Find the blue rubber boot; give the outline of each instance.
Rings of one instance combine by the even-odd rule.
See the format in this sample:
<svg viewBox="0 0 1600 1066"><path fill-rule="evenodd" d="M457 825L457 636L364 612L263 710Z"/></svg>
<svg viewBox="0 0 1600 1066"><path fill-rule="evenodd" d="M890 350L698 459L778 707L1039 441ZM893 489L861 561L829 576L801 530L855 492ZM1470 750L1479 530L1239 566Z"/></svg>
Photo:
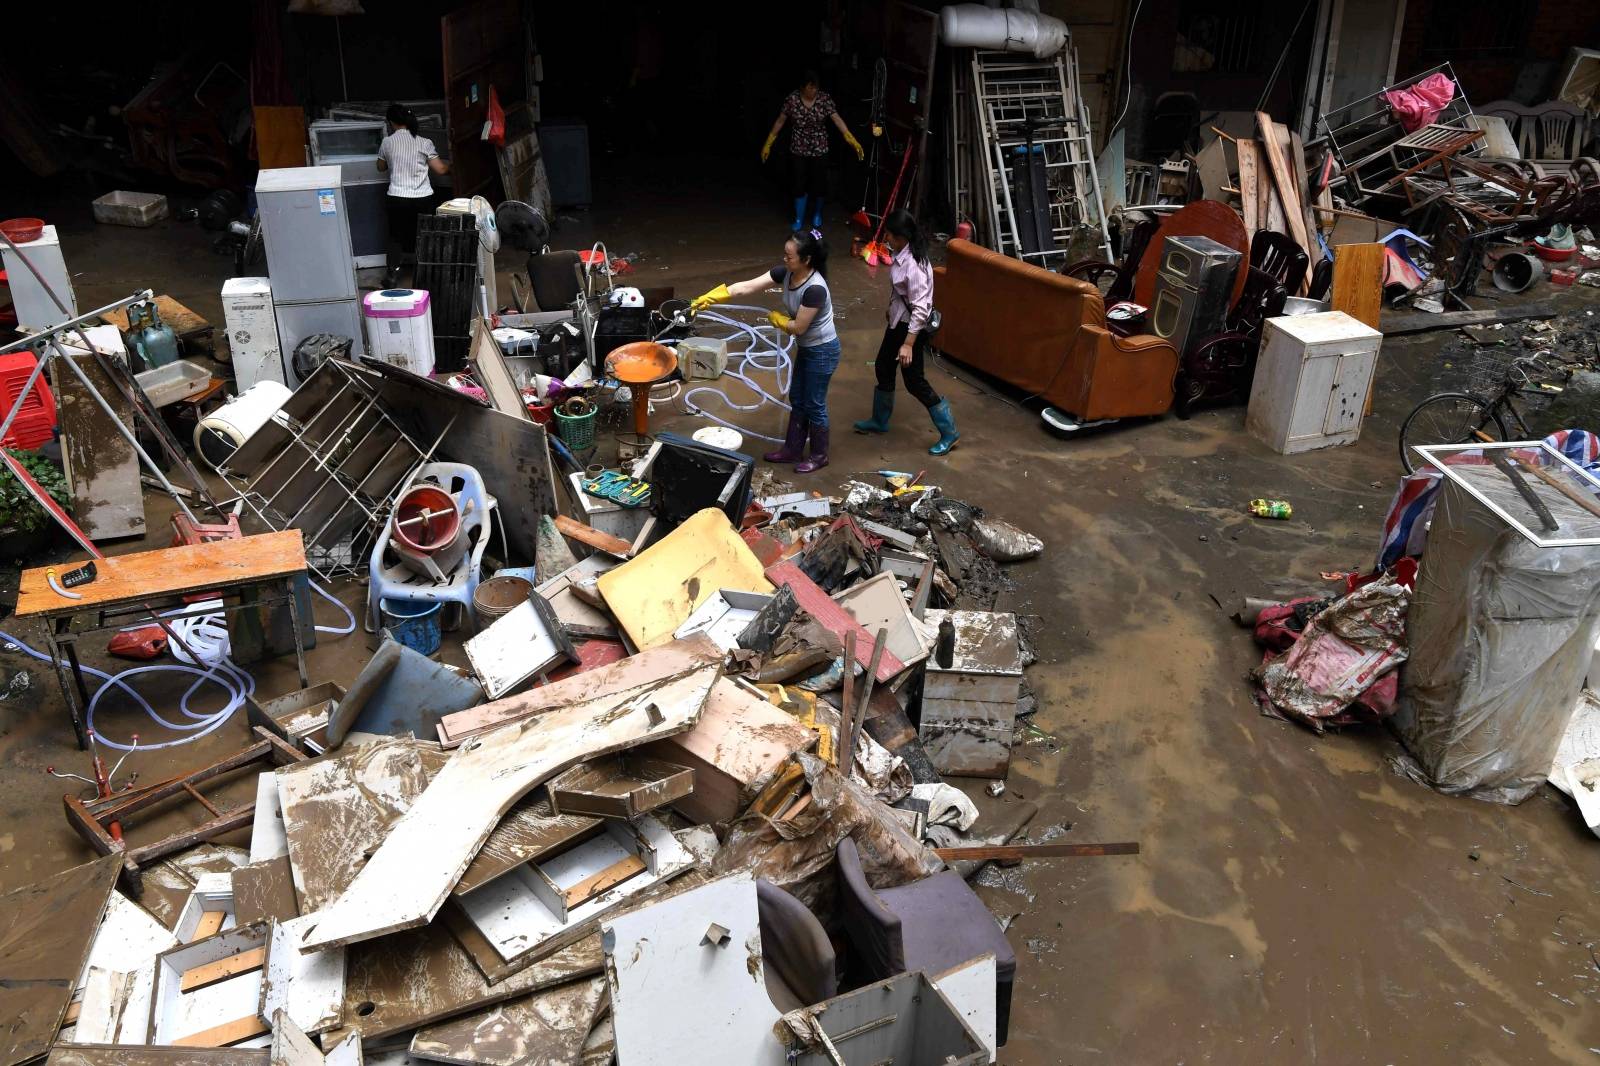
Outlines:
<svg viewBox="0 0 1600 1066"><path fill-rule="evenodd" d="M812 228L821 231L823 224L823 198L820 196L816 196L813 201Z"/></svg>
<svg viewBox="0 0 1600 1066"><path fill-rule="evenodd" d="M807 197L803 196L795 197L794 204L794 221L791 227L791 232L798 233L802 231L804 224L805 212Z"/></svg>
<svg viewBox="0 0 1600 1066"><path fill-rule="evenodd" d="M873 406L871 419L854 422L854 430L859 433L886 433L889 428L889 423L894 407L894 392L875 389L873 395Z"/></svg>
<svg viewBox="0 0 1600 1066"><path fill-rule="evenodd" d="M940 440L929 448L929 453L936 456L948 454L960 439L960 435L956 428L948 400L942 398L939 403L928 410L934 425L940 434Z"/></svg>

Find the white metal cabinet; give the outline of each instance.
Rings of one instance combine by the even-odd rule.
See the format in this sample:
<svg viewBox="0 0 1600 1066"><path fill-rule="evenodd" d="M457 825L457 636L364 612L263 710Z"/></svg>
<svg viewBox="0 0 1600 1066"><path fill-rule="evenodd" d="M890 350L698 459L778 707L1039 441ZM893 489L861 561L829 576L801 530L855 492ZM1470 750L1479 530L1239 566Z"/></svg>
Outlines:
<svg viewBox="0 0 1600 1066"><path fill-rule="evenodd" d="M1341 311L1275 318L1266 322L1251 393L1246 424L1250 433L1278 452L1288 454L1354 442L1359 437L1366 400L1371 384L1382 335Z"/></svg>

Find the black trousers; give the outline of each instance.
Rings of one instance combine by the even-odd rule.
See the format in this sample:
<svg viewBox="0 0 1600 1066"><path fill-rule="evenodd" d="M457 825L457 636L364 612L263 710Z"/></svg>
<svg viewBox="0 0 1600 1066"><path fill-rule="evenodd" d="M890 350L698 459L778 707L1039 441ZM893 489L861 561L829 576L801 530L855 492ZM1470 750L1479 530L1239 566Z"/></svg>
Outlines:
<svg viewBox="0 0 1600 1066"><path fill-rule="evenodd" d="M388 228L388 255L390 268L399 268L403 262L413 260L415 255L418 216L434 212L438 201L437 195L411 198L388 195L386 201Z"/></svg>
<svg viewBox="0 0 1600 1066"><path fill-rule="evenodd" d="M909 321L886 329L875 363L878 390L893 393L895 386L895 372L899 369L908 393L930 409L941 402L941 398L926 380L924 368L927 339L926 333L918 333L913 346L913 356L910 363L902 367L898 359L898 353L908 334Z"/></svg>
<svg viewBox="0 0 1600 1066"><path fill-rule="evenodd" d="M820 198L826 194L828 157L824 155L820 156L807 156L791 154L791 194L795 199L804 196Z"/></svg>

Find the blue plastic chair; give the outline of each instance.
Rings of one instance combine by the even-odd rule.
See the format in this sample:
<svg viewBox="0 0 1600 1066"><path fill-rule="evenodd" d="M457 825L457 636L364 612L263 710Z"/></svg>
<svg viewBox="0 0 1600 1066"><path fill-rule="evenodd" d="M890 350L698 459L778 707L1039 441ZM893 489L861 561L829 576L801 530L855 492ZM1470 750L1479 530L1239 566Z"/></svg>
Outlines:
<svg viewBox="0 0 1600 1066"><path fill-rule="evenodd" d="M492 531L498 501L488 494L476 468L464 464L439 462L424 465L410 484L432 483L453 497L462 513L463 533L468 542L468 549L442 582L411 572L390 549L392 525L386 525L371 553L366 628L367 632L377 631L380 603L383 599L456 605L456 618L447 628L458 629L462 615L475 619L472 600L481 577L481 562ZM502 524L502 550L505 537Z"/></svg>

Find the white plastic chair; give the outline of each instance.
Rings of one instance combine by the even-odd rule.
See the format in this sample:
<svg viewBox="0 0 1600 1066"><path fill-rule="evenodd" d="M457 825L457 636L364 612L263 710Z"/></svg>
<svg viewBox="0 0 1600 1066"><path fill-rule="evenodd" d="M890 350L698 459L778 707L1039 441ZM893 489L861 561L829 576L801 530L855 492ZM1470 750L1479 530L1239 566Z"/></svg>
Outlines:
<svg viewBox="0 0 1600 1066"><path fill-rule="evenodd" d="M376 632L379 622L381 601L387 599L410 602L433 602L455 604L460 610L450 629L459 627L461 615L474 619L473 596L480 581L482 559L491 535L498 501L488 494L476 468L464 464L439 462L424 465L410 484L432 483L452 496L462 513L463 534L468 540L468 549L442 582L433 580L410 571L389 548L393 525L386 525L370 556L366 632ZM501 529L503 551L505 534Z"/></svg>

